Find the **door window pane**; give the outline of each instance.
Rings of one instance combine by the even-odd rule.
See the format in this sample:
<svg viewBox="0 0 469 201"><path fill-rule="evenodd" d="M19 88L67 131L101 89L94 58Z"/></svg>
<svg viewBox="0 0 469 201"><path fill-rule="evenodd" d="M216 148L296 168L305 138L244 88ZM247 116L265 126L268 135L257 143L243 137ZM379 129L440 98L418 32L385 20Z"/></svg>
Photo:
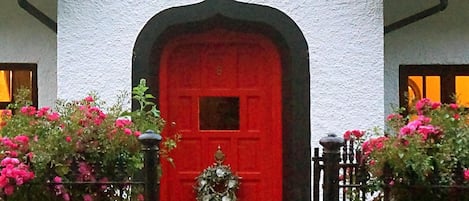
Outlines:
<svg viewBox="0 0 469 201"><path fill-rule="evenodd" d="M200 130L239 130L240 121L239 108L239 97L200 97L199 102L199 122Z"/></svg>

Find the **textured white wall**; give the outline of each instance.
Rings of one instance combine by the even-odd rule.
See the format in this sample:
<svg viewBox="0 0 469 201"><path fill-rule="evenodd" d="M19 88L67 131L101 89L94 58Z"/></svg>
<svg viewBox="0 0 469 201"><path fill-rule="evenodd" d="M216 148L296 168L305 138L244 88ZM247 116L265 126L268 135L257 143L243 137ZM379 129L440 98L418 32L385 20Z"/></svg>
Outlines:
<svg viewBox="0 0 469 201"><path fill-rule="evenodd" d="M244 0L247 2L271 6L284 12L295 21L303 32L309 45L311 76L311 104L312 142L315 147L319 138L330 132L340 134L347 129L364 129L382 125L384 112L383 65L383 33L382 0L264 0ZM81 1L69 0L59 0L58 69L58 94L60 98L79 98L91 90L97 91L102 97L113 97L119 90L131 90L131 59L133 46L139 32L147 21L153 16L164 9L176 6L199 2L194 0L159 0L122 1L104 0L99 1L85 0Z"/></svg>
<svg viewBox="0 0 469 201"><path fill-rule="evenodd" d="M312 141L314 146L319 138L323 136L326 131L341 135L346 129L369 129L375 126L383 126L382 117L384 113L383 105L384 101L383 88L383 65L384 49L382 7L382 0L317 0L304 2L307 6L301 11L302 15L299 22L308 40L310 52L311 78L311 105Z"/></svg>
<svg viewBox="0 0 469 201"><path fill-rule="evenodd" d="M89 91L96 91L101 97L109 102L122 90L129 92L131 88L131 60L134 44L139 33L147 21L157 13L167 8L198 2L193 0L168 0L164 1L144 0L124 0L120 1L110 0L85 0L81 1L71 0L59 0L58 5L59 26L58 31L58 94L59 98L70 99L83 98Z"/></svg>
<svg viewBox="0 0 469 201"><path fill-rule="evenodd" d="M38 96L39 106L52 105L55 101L57 96L56 65L57 54L56 43L56 34L51 30L21 8L19 6L16 0L0 0L0 63L36 63L38 70ZM36 0L31 2L55 21L57 5L55 1L45 0Z"/></svg>
<svg viewBox="0 0 469 201"><path fill-rule="evenodd" d="M469 1L465 0L450 0L447 9L439 13L385 35L385 105L386 113L391 112L391 105L398 106L398 71L399 65L408 64L469 64ZM438 4L440 1L423 1L393 0L385 3L385 15L386 25L403 18Z"/></svg>

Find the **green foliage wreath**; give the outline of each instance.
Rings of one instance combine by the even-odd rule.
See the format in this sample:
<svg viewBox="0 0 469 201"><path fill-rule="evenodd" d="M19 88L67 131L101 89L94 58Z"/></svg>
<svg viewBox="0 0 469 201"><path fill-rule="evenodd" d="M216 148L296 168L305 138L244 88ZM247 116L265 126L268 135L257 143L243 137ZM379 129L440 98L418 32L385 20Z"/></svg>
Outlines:
<svg viewBox="0 0 469 201"><path fill-rule="evenodd" d="M196 179L197 180L195 188L197 195L197 201L237 201L236 192L239 188L240 183L239 180L242 179L238 176L233 174L230 167L226 165L222 165L221 163L217 163L209 167L204 170Z"/></svg>

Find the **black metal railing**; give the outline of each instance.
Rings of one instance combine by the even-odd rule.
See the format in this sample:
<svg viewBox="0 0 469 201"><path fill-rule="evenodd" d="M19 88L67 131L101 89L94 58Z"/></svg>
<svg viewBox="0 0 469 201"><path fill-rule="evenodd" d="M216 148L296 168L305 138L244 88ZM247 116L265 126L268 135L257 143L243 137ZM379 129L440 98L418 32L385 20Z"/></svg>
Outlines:
<svg viewBox="0 0 469 201"><path fill-rule="evenodd" d="M125 170L119 168L117 163L115 170L112 170L116 177L109 180L100 180L89 182L88 181L64 182L51 181L47 182L31 182L24 184L21 188L25 193L16 193L10 197L10 196L3 195L0 200L11 201L28 201L32 200L51 201L61 201L65 200L76 201L72 198L80 197L79 201L87 200L86 195L93 196L93 201L141 201L142 199L146 201L159 201L159 182L157 165L159 165L159 145L162 139L161 135L155 133L149 130L139 136L139 140L142 145L142 151L144 155L144 166L142 174L138 175L124 175ZM77 167L70 167L71 170L78 169Z"/></svg>
<svg viewBox="0 0 469 201"><path fill-rule="evenodd" d="M370 176L362 162L362 155L357 148L353 140L345 141L344 139L333 134L329 134L328 136L321 139L320 143L323 147L322 153L319 148L314 148L312 160L313 162L313 201L324 201L369 200L368 183ZM390 168L383 168L383 174L386 185L382 186L378 196L373 200L388 201L392 199L392 193L400 190L400 188L410 189L411 197L415 195L421 200L422 194L437 194L441 197L433 197L425 200L451 201L455 200L462 201L469 201L469 186L465 185L461 177L455 178L456 184L448 186L442 185L430 185L422 186L416 185L404 186L392 185L391 182L393 173ZM462 175L463 168L457 166L454 170L456 175ZM399 198L393 197L394 200Z"/></svg>
<svg viewBox="0 0 469 201"><path fill-rule="evenodd" d="M355 200L366 200L366 190L365 186L368 176L365 170L360 164L360 153L356 153L353 141L344 141L344 139L330 133L328 136L321 139L319 143L323 146L323 150L321 154L319 147L313 150L313 201L320 201L322 196L322 200L327 201L341 200L345 201L351 196L355 196Z"/></svg>

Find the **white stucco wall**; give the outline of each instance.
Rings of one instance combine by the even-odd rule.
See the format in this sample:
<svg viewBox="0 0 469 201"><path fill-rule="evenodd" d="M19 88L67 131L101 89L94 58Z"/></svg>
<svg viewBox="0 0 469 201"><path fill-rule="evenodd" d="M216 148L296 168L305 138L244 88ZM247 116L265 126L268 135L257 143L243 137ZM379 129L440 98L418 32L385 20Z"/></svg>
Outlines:
<svg viewBox="0 0 469 201"><path fill-rule="evenodd" d="M389 113L392 105L398 106L398 71L399 65L412 64L469 64L469 1L465 0L451 0L444 11L392 32L385 35L385 102L386 113ZM386 25L411 15L438 4L440 1L429 1L421 0L417 1L399 0L385 2L385 15Z"/></svg>
<svg viewBox="0 0 469 201"><path fill-rule="evenodd" d="M319 138L330 132L340 134L347 129L365 129L381 125L384 113L383 58L383 35L382 0L294 0L244 0L247 2L271 6L284 12L296 22L303 32L309 44L311 75L311 117L313 146L317 145ZM81 1L69 0L60 0L58 4L59 15L58 38L58 97L69 99L80 98L91 90L96 91L103 97L113 97L120 90L131 90L131 59L133 46L139 32L147 21L157 13L167 8L199 2L194 0L159 0L122 1L104 0L99 1L85 0Z"/></svg>
<svg viewBox="0 0 469 201"><path fill-rule="evenodd" d="M0 63L36 63L38 70L38 100L39 106L52 105L55 101L57 96L56 67L57 54L56 43L56 34L46 26L30 15L18 5L16 0L0 0ZM45 0L36 0L31 2L55 21L57 5L55 1Z"/></svg>
<svg viewBox="0 0 469 201"><path fill-rule="evenodd" d="M382 118L384 114L383 105L383 53L383 37L382 0L338 0L332 1L326 0L306 1L311 3L305 10L301 22L310 47L311 78L311 106L313 143L327 131L341 135L346 129L370 129L375 126L383 126Z"/></svg>

